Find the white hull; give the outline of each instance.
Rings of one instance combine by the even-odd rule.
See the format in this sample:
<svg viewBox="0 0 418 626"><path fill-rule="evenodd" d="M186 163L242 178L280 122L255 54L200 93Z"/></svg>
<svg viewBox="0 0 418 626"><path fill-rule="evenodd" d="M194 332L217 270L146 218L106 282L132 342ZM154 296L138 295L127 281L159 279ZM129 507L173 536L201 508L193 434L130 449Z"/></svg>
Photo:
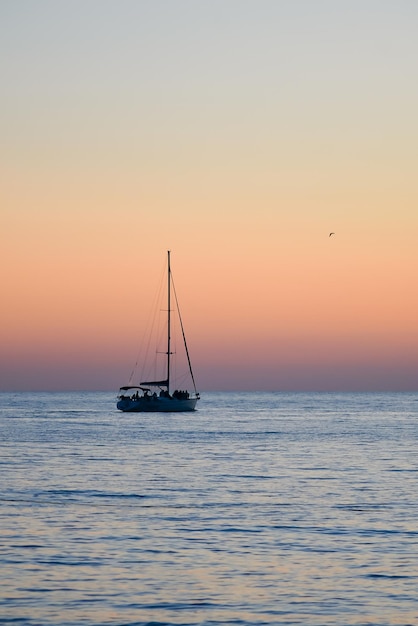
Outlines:
<svg viewBox="0 0 418 626"><path fill-rule="evenodd" d="M117 408L124 412L181 412L194 411L198 399L197 397L184 399L179 399L171 397L163 397L143 396L137 399L127 398L120 398L117 403Z"/></svg>

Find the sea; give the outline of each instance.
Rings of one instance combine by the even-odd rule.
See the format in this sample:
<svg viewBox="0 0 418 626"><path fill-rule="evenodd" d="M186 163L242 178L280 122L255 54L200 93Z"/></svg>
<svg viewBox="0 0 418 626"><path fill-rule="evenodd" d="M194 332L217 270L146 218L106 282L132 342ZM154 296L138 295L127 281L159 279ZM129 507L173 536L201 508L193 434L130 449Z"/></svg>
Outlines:
<svg viewBox="0 0 418 626"><path fill-rule="evenodd" d="M0 624L31 626L160 626L173 625L238 626L285 625L323 626L416 626L418 622L418 393L203 393L196 412L180 414L125 414L116 410L116 393L0 393Z"/></svg>

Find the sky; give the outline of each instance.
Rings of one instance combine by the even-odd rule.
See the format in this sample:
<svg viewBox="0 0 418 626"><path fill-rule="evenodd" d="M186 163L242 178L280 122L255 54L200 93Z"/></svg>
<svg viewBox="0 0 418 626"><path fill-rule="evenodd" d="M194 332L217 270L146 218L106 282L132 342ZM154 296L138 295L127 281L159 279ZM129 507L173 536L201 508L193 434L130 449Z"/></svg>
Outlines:
<svg viewBox="0 0 418 626"><path fill-rule="evenodd" d="M171 250L173 271L199 391L212 390L325 391L418 391L418 115L418 2L410 0L142 0L0 0L0 255L0 390L117 390L129 377L167 250Z"/></svg>

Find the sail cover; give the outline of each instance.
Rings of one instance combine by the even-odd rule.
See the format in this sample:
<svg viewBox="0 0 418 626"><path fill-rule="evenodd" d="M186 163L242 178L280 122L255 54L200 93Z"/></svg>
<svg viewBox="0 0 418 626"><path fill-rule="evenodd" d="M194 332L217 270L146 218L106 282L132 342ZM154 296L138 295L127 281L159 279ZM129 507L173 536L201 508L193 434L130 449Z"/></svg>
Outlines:
<svg viewBox="0 0 418 626"><path fill-rule="evenodd" d="M132 389L141 389L141 387L134 385L126 385L128 386L124 386L120 387L120 391L124 391Z"/></svg>
<svg viewBox="0 0 418 626"><path fill-rule="evenodd" d="M168 380L163 380L161 381L146 381L139 383L142 385L154 386L158 387L163 386L168 387Z"/></svg>

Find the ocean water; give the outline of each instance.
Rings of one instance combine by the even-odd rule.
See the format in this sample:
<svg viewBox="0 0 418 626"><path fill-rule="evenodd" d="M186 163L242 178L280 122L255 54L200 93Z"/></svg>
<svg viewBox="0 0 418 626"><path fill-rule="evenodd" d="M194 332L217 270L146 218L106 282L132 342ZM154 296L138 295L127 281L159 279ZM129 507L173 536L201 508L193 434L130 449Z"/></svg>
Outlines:
<svg viewBox="0 0 418 626"><path fill-rule="evenodd" d="M190 414L122 414L116 410L114 393L2 393L0 399L0 623L32 626L161 625L253 626L278 624L318 626L385 625L418 625L418 394L204 393L197 412Z"/></svg>

